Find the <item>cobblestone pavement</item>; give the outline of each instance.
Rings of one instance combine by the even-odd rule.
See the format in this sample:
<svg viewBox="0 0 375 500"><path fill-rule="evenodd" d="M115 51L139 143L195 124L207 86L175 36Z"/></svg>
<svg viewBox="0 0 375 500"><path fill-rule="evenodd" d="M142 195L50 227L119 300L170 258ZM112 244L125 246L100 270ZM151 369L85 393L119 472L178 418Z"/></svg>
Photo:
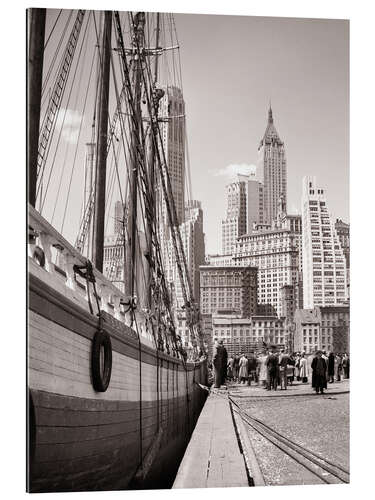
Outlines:
<svg viewBox="0 0 375 500"><path fill-rule="evenodd" d="M285 391L267 391L258 387L242 387L233 383L229 388L232 395L248 414L262 421L280 433L304 447L339 465L349 469L349 394L344 392L349 390L349 384L347 380L339 383L330 384L326 395L316 395L308 384L299 384ZM268 485L321 484L320 479L277 448L254 430L249 428L249 436L266 483Z"/></svg>

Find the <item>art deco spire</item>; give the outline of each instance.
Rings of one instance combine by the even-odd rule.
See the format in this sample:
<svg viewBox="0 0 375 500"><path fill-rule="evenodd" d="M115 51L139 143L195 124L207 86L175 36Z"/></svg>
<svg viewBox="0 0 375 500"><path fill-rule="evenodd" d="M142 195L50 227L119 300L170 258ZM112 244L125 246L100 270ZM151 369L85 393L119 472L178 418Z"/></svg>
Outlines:
<svg viewBox="0 0 375 500"><path fill-rule="evenodd" d="M268 124L273 124L273 117L272 113L271 102L270 104L268 114Z"/></svg>
<svg viewBox="0 0 375 500"><path fill-rule="evenodd" d="M272 107L271 109L271 104L270 102L268 113L268 121L266 129L263 137L260 143L259 149L263 144L276 143L280 145L282 145L283 144L274 125Z"/></svg>

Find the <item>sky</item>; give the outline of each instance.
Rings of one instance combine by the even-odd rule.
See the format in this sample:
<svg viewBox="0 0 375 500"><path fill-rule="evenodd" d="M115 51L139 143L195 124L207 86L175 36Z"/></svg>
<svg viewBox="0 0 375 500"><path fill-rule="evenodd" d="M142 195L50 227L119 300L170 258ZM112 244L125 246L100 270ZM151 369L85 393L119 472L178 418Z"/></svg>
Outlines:
<svg viewBox="0 0 375 500"><path fill-rule="evenodd" d="M315 175L326 193L328 205L333 217L349 221L349 23L343 20L301 19L241 16L174 14L175 22L179 41L187 128L187 135L193 198L201 201L204 213L204 229L206 236L206 253L221 253L221 221L225 216L225 187L238 173L245 173L253 169L258 160L258 146L267 125L268 108L271 102L275 125L286 149L288 184L287 203L288 213L299 213L303 175ZM73 243L78 231L83 188L84 143L91 141L92 104L95 88L95 64L90 84L86 86L85 78L91 71L93 48L95 42L93 17L90 21L86 16L82 29L83 34L89 22L87 41L76 47L84 63L75 76L78 89L73 89L68 102L66 97L56 126L60 142L55 169L51 177L50 191L43 214ZM45 74L49 67L58 38L57 34L49 42ZM47 38L58 14L56 9L47 15ZM55 196L60 188L60 193L70 191L69 203L61 195ZM60 22L68 18L68 10L61 14ZM79 138L83 146L76 150L75 144ZM113 86L111 103L114 108ZM68 80L66 95L71 85ZM95 22L100 25L98 14Z"/></svg>
<svg viewBox="0 0 375 500"><path fill-rule="evenodd" d="M301 186L303 175L315 175L326 193L329 209L333 216L349 222L349 22L344 20L300 19L207 15L175 15L181 54L193 195L203 203L206 240L206 253L221 253L221 220L225 215L225 187L237 171L242 172L257 164L259 143L266 128L269 102L272 106L274 122L286 149L288 185L287 206L289 212L300 213Z"/></svg>

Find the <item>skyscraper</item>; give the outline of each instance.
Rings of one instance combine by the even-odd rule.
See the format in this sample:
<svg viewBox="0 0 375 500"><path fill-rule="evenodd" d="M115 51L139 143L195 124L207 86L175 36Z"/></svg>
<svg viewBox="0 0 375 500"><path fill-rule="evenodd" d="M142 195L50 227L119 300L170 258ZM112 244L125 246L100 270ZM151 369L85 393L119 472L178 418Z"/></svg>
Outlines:
<svg viewBox="0 0 375 500"><path fill-rule="evenodd" d="M222 251L224 255L232 253L236 238L246 233L246 183L242 180L238 179L226 186L227 196L227 202L226 219L222 221Z"/></svg>
<svg viewBox="0 0 375 500"><path fill-rule="evenodd" d="M122 202L121 201L117 201L115 202L114 213L114 219L113 224L114 230L114 234L121 234L123 233L124 215L124 206Z"/></svg>
<svg viewBox="0 0 375 500"><path fill-rule="evenodd" d="M329 214L323 189L317 187L316 178L307 176L303 178L302 195L302 238L303 284L304 308L311 309L315 306L331 306L344 303L347 299L346 280L346 264L344 254L335 228L335 224Z"/></svg>
<svg viewBox="0 0 375 500"><path fill-rule="evenodd" d="M236 181L231 183L226 186L227 196L227 205L226 218L222 222L222 250L224 255L232 253L238 237L252 232L254 223L263 223L263 185L253 176L241 175L239 174Z"/></svg>
<svg viewBox="0 0 375 500"><path fill-rule="evenodd" d="M274 125L271 105L268 114L268 120L267 127L258 149L259 154L263 180L263 215L264 223L271 224L277 215L279 197L284 194L285 204L287 200L287 186L286 163L284 142L282 142Z"/></svg>
<svg viewBox="0 0 375 500"><path fill-rule="evenodd" d="M179 227L183 247L189 276L191 284L196 310L199 306L200 284L200 266L204 264L205 260L205 245L203 227L203 212L200 201L195 200L189 200L185 207L185 221ZM171 276L169 277L173 291L173 295L175 310L175 320L177 327L177 332L181 337L184 344L185 345L193 340L189 336L188 324L182 287L171 240L169 240L170 258L173 266Z"/></svg>
<svg viewBox="0 0 375 500"><path fill-rule="evenodd" d="M165 93L160 102L160 118L163 120L161 125L163 145L168 168L168 172L178 220L180 225L184 220L185 200L185 105L182 92L178 87L173 86L169 86L164 89ZM164 221L167 221L167 215L164 201L162 205L162 210Z"/></svg>

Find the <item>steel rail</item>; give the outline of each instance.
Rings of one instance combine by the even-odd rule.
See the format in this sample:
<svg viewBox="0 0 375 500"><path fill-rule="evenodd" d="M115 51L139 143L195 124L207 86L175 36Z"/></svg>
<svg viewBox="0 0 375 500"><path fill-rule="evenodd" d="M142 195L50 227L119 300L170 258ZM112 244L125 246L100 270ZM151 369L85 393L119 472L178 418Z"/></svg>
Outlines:
<svg viewBox="0 0 375 500"><path fill-rule="evenodd" d="M298 463L315 475L322 481L328 484L337 484L338 482L349 483L349 471L340 466L321 457L314 452L308 450L276 431L266 424L259 420L251 416L230 396L227 397L236 408L243 421L270 442ZM324 475L324 473L319 471L316 467L331 475L331 477ZM316 466L315 468L312 464Z"/></svg>

